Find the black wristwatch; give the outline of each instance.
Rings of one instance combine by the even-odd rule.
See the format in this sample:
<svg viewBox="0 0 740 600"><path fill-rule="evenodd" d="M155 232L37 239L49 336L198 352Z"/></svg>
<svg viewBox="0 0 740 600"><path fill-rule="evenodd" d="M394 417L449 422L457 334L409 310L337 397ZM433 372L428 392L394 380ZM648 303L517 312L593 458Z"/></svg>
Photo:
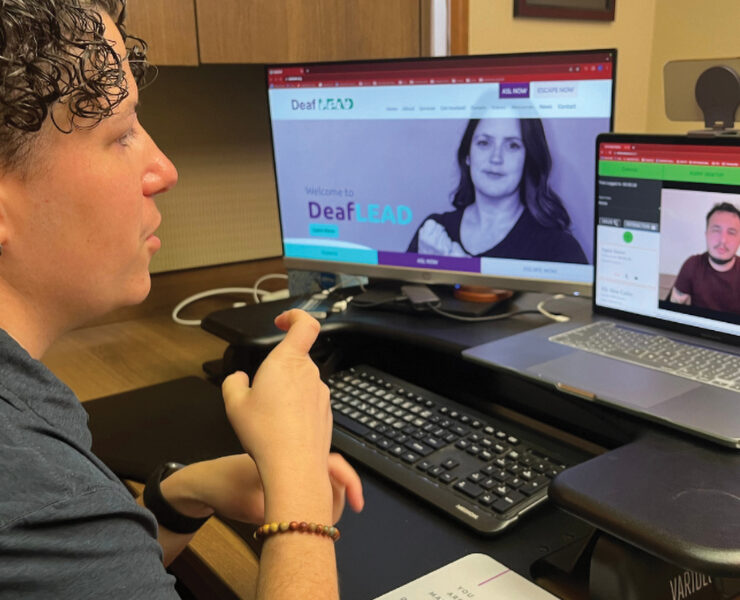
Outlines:
<svg viewBox="0 0 740 600"><path fill-rule="evenodd" d="M173 473L186 465L174 462L168 462L160 465L149 477L144 487L143 498L144 505L152 512L160 525L175 533L187 534L196 532L210 517L198 518L189 517L179 512L169 504L161 493L160 482Z"/></svg>

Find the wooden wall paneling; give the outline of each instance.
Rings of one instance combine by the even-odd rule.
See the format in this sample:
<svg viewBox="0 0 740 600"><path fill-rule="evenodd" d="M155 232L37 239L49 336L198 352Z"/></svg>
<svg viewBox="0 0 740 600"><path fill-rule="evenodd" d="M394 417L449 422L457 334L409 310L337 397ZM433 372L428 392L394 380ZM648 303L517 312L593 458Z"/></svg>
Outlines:
<svg viewBox="0 0 740 600"><path fill-rule="evenodd" d="M148 58L151 63L157 65L186 66L195 66L199 64L197 33L194 0L128 0L127 30L132 34L145 40L149 46Z"/></svg>
<svg viewBox="0 0 740 600"><path fill-rule="evenodd" d="M282 250L267 108L263 65L202 65L197 69L182 67L162 67L155 83L142 91L138 118L162 150L178 168L180 177L175 188L155 199L163 219L158 232L163 247L152 259L151 272L162 272L278 256Z"/></svg>
<svg viewBox="0 0 740 600"><path fill-rule="evenodd" d="M432 27L431 29L432 9L431 4L433 0L419 0L420 28L420 55L425 57L432 56Z"/></svg>
<svg viewBox="0 0 740 600"><path fill-rule="evenodd" d="M468 40L469 24L469 0L450 0L449 7L450 55L465 55L469 54L469 44Z"/></svg>
<svg viewBox="0 0 740 600"><path fill-rule="evenodd" d="M199 30L200 55L202 63L225 63L248 62L264 63L420 56L420 19L419 0L269 0L195 0Z"/></svg>

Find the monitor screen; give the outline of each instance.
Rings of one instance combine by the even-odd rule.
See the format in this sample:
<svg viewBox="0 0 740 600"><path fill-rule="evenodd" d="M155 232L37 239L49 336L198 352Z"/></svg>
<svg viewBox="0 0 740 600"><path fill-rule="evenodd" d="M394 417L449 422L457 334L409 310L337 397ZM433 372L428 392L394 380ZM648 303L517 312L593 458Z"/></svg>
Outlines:
<svg viewBox="0 0 740 600"><path fill-rule="evenodd" d="M336 272L417 282L475 284L520 290L590 292L593 279L594 145L597 134L612 130L616 50L595 50L587 51L330 63L271 65L266 68L270 119L285 262L287 267Z"/></svg>

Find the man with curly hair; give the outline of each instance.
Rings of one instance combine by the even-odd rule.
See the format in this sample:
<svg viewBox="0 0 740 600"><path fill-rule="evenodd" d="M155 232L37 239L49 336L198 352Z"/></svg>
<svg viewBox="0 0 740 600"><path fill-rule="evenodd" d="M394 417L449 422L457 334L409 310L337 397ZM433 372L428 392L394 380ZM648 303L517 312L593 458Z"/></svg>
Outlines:
<svg viewBox="0 0 740 600"><path fill-rule="evenodd" d="M165 526L129 494L111 471L92 454L86 414L72 392L38 361L51 344L66 331L115 308L142 301L150 291L149 261L161 244L155 233L161 218L153 199L176 184L177 171L137 121L137 77L142 72L144 44L127 36L123 24L126 0L0 0L0 459L0 597L109 598L175 598L173 578L163 569L190 540L199 523L214 513L252 523L289 521L332 524L339 518L346 496L357 511L363 503L358 475L341 457L329 454L331 421L328 393L307 353L318 332L318 323L301 311L289 311L275 320L288 333L259 370L252 385L242 372L227 378L223 388L228 416L247 453L190 465L155 483L158 511L166 515ZM336 598L338 594L333 539L328 535L308 535L299 531L267 535L263 548L257 592L258 598Z"/></svg>

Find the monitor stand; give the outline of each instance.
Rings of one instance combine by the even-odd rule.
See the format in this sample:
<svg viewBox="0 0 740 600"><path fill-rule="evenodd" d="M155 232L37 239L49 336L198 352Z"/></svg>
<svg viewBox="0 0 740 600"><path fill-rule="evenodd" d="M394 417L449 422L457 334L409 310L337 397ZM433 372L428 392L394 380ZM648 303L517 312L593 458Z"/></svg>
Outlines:
<svg viewBox="0 0 740 600"><path fill-rule="evenodd" d="M480 286L431 285L427 286L440 298L439 308L444 311L455 315L477 317L492 313L505 311L508 307L510 299L514 297L514 292L507 290L494 290ZM357 308L363 303L366 308L413 314L420 314L419 310L413 307L407 302L398 300L403 296L401 290L402 282L387 280L370 280L365 291L353 297Z"/></svg>

